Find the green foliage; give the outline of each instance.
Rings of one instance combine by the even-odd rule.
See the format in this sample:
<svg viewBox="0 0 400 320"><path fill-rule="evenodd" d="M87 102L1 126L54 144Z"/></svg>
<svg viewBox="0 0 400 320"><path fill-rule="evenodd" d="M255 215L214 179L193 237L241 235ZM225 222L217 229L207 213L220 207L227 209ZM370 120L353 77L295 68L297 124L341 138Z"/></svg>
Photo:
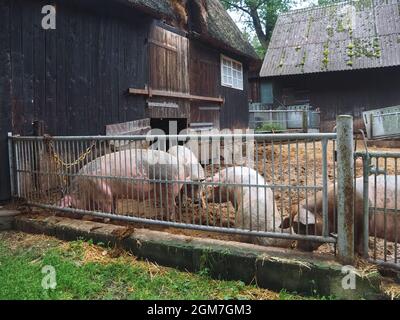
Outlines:
<svg viewBox="0 0 400 320"><path fill-rule="evenodd" d="M256 132L280 132L285 130L280 124L274 123L265 123L261 125L260 125L256 128Z"/></svg>
<svg viewBox="0 0 400 320"><path fill-rule="evenodd" d="M354 1L354 5L357 11L361 11L365 9L369 9L372 8L373 4L373 0L357 0L359 1Z"/></svg>
<svg viewBox="0 0 400 320"><path fill-rule="evenodd" d="M380 58L381 56L381 48L380 43L378 38L374 38L372 41L369 39L365 40L361 39L356 39L347 46L347 53L349 58L352 59L353 56L357 58L363 57L372 58Z"/></svg>
<svg viewBox="0 0 400 320"><path fill-rule="evenodd" d="M271 38L272 34L277 18L280 13L288 11L292 7L295 2L294 0L220 0L227 10L234 11L240 14L242 14L245 27L253 33L256 31L256 26L255 21L252 16L256 11L256 13L261 25L263 36L258 35L254 37L259 41L252 40L251 42L260 56L265 56L266 47L262 44L264 43L268 44Z"/></svg>
<svg viewBox="0 0 400 320"><path fill-rule="evenodd" d="M334 28L332 26L328 26L327 28L327 32L329 37L333 37L334 35Z"/></svg>
<svg viewBox="0 0 400 320"><path fill-rule="evenodd" d="M282 290L279 295L280 300L301 300L297 294L298 293L290 293L285 290ZM314 298L310 298L310 300L334 300L337 299L333 296L321 297L315 296Z"/></svg>
<svg viewBox="0 0 400 320"><path fill-rule="evenodd" d="M286 54L286 52L284 48L281 55L279 66L278 64L279 69L280 68L282 68L285 62Z"/></svg>
<svg viewBox="0 0 400 320"><path fill-rule="evenodd" d="M344 32L346 31L345 27L344 29L343 20L339 19L337 22L337 29L336 27L337 32Z"/></svg>
<svg viewBox="0 0 400 320"><path fill-rule="evenodd" d="M327 70L328 69L329 59L329 53L330 55L329 46L329 41L328 41L324 44L323 57L322 64L322 68L323 70Z"/></svg>
<svg viewBox="0 0 400 320"><path fill-rule="evenodd" d="M254 48L259 57L262 59L265 57L266 53L266 49L262 46L260 42L256 36L253 36L251 41L250 42Z"/></svg>

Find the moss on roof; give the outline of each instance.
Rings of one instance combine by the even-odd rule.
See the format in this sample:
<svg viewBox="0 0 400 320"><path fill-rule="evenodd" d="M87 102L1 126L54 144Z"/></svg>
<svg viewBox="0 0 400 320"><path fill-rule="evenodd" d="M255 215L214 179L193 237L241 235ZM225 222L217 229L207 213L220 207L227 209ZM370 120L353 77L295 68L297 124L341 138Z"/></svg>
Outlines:
<svg viewBox="0 0 400 320"><path fill-rule="evenodd" d="M347 70L400 66L400 44L396 39L400 38L400 0L359 0L357 1L348 1L332 5L296 10L279 15L261 72L262 77Z"/></svg>

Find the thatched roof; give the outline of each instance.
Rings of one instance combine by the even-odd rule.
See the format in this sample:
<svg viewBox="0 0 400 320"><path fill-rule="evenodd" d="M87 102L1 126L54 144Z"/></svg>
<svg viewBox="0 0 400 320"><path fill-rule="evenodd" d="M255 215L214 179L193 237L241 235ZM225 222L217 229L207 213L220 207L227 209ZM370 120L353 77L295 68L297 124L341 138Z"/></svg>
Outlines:
<svg viewBox="0 0 400 320"><path fill-rule="evenodd" d="M273 34L261 72L261 77L312 73L386 67L400 65L400 0L359 0L345 2L334 5L292 11L279 16Z"/></svg>
<svg viewBox="0 0 400 320"><path fill-rule="evenodd" d="M254 49L246 39L235 23L222 5L219 0L205 0L207 9L206 30L200 37L221 47L252 59L259 59ZM125 0L134 6L148 12L158 16L165 17L169 19L176 19L177 14L174 10L170 0Z"/></svg>

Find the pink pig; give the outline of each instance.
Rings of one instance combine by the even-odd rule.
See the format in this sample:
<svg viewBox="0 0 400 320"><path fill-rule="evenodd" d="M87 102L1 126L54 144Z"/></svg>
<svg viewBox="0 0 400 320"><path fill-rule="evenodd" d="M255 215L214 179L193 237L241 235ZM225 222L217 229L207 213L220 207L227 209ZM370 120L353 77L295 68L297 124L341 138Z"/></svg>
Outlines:
<svg viewBox="0 0 400 320"><path fill-rule="evenodd" d="M183 185L177 181L185 181L183 164L178 166L177 159L166 152L154 150L131 149L105 155L96 159L83 167L72 181L69 194L61 200L60 206L92 211L97 210L106 213L114 213L116 206L116 200L120 198L127 198L140 201L152 199L161 205L166 215L172 219L175 213L176 205L175 201Z"/></svg>

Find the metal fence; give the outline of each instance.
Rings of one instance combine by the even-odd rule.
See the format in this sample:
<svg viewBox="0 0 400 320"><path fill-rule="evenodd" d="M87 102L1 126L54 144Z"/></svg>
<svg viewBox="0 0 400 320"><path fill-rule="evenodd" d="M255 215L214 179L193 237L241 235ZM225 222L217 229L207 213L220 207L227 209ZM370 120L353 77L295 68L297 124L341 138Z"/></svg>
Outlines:
<svg viewBox="0 0 400 320"><path fill-rule="evenodd" d="M367 133L369 139L381 139L393 137L400 137L400 106L395 107L391 107L377 110L368 111L363 113L364 122L366 127Z"/></svg>
<svg viewBox="0 0 400 320"><path fill-rule="evenodd" d="M354 152L353 118L341 115L337 124L337 134L242 134L166 136L80 137L30 137L10 136L9 147L12 192L14 197L24 199L30 205L78 214L145 224L219 233L229 237L241 235L243 240L266 245L290 246L292 240L297 240L299 249L313 251L325 243L334 244L341 262L348 264L354 263L354 253L361 253L371 261L400 268L400 220L399 216L400 196L400 153L386 153Z"/></svg>
<svg viewBox="0 0 400 320"><path fill-rule="evenodd" d="M307 110L255 110L251 109L249 117L249 127L253 129L263 130L264 126L265 130L278 132L279 131L299 130L306 132L309 130L320 130L320 112Z"/></svg>
<svg viewBox="0 0 400 320"><path fill-rule="evenodd" d="M360 217L359 224L362 224L362 240L364 256L374 262L397 268L400 268L400 153L381 153L375 152L364 152L356 153L355 157L363 160L363 177L356 179L357 193L355 198L356 218Z"/></svg>
<svg viewBox="0 0 400 320"><path fill-rule="evenodd" d="M28 204L44 208L80 214L146 224L206 231L251 237L253 243L272 244L282 241L303 240L311 243L337 243L334 233L336 217L328 216L329 212L335 212L336 202L328 202L328 185L336 181L335 144L336 134L299 134L257 135L146 136L100 137L28 137L12 136L9 141L13 196L27 200ZM302 212L303 208L308 208L307 214L299 219L292 213ZM312 218L318 216L318 223Z"/></svg>

